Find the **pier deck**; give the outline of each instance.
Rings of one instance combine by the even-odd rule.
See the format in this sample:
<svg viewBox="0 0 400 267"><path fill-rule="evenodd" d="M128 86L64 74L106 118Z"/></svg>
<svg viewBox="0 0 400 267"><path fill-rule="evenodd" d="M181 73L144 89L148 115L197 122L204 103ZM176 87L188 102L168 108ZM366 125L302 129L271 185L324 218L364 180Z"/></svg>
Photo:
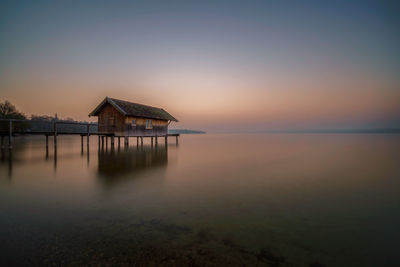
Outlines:
<svg viewBox="0 0 400 267"><path fill-rule="evenodd" d="M81 135L81 144L83 147L84 137L87 139L87 145L89 145L89 140L90 136L98 136L98 144L104 147L104 140L107 146L108 143L108 139L110 139L111 146L114 146L114 139L117 138L118 142L118 146L120 146L120 139L124 138L124 145L128 147L130 138L137 138L137 145L143 145L143 138L151 138L151 146L154 142L157 146L159 138L164 138L167 145L168 141L168 137L176 137L176 144L178 144L178 138L181 134L153 135L145 135L141 136L135 135L130 136L118 135L101 132L97 132L97 124L93 123L58 121L35 121L27 120L5 119L0 119L1 150L5 148L4 138L8 136L8 148L12 150L13 137L24 135L42 135L46 137L46 147L48 147L48 137L50 136L54 138L54 146L57 146L57 136L64 135Z"/></svg>

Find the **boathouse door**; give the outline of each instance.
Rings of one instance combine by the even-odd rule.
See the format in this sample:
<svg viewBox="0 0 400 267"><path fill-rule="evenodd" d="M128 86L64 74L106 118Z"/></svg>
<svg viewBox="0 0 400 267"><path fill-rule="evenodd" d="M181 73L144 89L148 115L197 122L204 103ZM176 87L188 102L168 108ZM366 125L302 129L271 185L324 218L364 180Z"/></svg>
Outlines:
<svg viewBox="0 0 400 267"><path fill-rule="evenodd" d="M113 117L109 117L108 127L106 128L108 128L108 132L110 132L114 133L116 129L116 125L115 118Z"/></svg>

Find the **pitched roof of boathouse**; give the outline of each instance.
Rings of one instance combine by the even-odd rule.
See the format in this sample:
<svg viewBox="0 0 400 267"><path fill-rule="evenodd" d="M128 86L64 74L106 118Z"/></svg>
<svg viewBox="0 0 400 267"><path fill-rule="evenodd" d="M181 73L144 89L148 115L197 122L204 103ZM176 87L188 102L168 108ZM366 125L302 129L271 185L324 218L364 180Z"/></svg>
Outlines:
<svg viewBox="0 0 400 267"><path fill-rule="evenodd" d="M162 120L179 121L176 119L166 111L164 109L150 106L112 98L106 97L88 116L97 116L104 106L108 103L110 104L125 116L140 117L158 119Z"/></svg>

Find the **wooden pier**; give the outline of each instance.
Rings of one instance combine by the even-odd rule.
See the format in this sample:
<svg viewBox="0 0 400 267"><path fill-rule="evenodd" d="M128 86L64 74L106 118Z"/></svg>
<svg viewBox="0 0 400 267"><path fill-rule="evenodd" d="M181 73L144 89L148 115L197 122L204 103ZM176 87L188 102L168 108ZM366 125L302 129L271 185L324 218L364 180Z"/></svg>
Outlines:
<svg viewBox="0 0 400 267"><path fill-rule="evenodd" d="M53 137L54 145L55 149L57 146L57 137L61 135L81 135L81 145L83 148L84 138L89 146L90 136L98 136L98 146L104 147L105 144L108 148L108 140L113 148L115 144L115 138L117 138L118 146L119 148L121 145L121 138L123 138L125 148L129 147L129 138L136 138L137 146L143 146L144 138L150 138L152 147L155 142L156 147L160 138L164 140L166 146L168 143L168 137L175 137L175 142L178 146L178 138L180 134L153 135L139 136L135 135L129 136L119 136L114 134L98 132L97 129L97 124L93 123L70 122L64 121L35 121L27 120L5 119L0 119L1 150L6 148L5 139L6 137L8 140L7 145L8 149L12 149L13 145L13 137L21 135L41 135L45 136L46 144L47 149L49 145L49 137ZM69 127L63 127L69 125Z"/></svg>

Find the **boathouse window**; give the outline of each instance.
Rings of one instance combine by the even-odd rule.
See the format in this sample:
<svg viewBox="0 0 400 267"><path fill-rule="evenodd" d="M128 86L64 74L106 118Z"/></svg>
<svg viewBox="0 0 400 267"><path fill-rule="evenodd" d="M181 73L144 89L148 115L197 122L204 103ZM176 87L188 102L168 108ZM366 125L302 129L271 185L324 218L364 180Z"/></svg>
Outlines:
<svg viewBox="0 0 400 267"><path fill-rule="evenodd" d="M146 129L152 129L152 120L146 120Z"/></svg>
<svg viewBox="0 0 400 267"><path fill-rule="evenodd" d="M132 119L131 125L134 126L136 126L136 119Z"/></svg>

